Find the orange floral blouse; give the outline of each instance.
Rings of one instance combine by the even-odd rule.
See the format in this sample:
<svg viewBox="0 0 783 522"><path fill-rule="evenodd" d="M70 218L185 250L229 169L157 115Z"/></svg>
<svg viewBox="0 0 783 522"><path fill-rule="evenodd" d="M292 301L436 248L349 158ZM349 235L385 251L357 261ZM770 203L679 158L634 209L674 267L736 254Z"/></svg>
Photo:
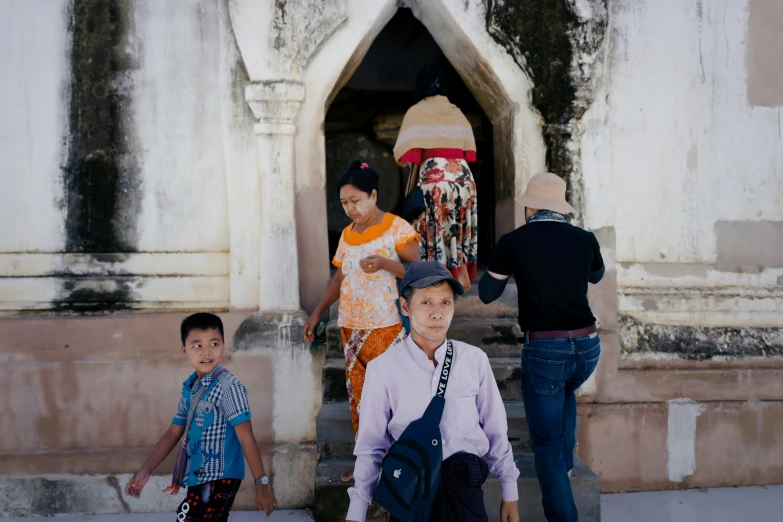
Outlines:
<svg viewBox="0 0 783 522"><path fill-rule="evenodd" d="M411 241L419 241L419 237L411 225L403 219L387 212L381 223L367 228L363 233L354 232L352 223L343 230L333 262L334 265L342 270L344 277L340 290L339 317L338 325L345 328L362 329L374 329L392 326L402 323L396 305L398 294L396 277L389 272L382 270L372 274L365 273L360 266L360 260L373 255L381 256L400 262L399 252Z"/></svg>

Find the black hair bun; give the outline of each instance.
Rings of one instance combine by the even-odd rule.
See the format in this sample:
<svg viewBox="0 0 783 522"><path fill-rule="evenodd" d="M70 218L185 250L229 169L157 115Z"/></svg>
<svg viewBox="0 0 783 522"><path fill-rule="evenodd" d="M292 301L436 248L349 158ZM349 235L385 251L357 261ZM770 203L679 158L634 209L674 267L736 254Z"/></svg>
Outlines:
<svg viewBox="0 0 783 522"><path fill-rule="evenodd" d="M351 185L370 195L373 190L378 190L379 180L379 176L377 172L371 168L365 163L359 160L353 160L346 171L338 182L338 190L347 185Z"/></svg>

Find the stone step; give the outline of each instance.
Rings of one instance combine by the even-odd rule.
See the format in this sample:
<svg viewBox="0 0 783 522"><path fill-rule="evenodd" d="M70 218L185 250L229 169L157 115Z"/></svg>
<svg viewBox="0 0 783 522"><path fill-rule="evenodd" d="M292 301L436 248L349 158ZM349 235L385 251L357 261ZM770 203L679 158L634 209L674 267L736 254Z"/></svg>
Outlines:
<svg viewBox="0 0 783 522"><path fill-rule="evenodd" d="M107 474L26 474L11 474L1 473L0 478L0 521L12 517L45 517L49 520L62 522L86 521L88 515L115 515L119 517L130 517L129 513L137 513L139 517L149 516L149 518L120 518L120 520L154 520L150 513L165 513L169 522L184 496L185 490L174 496L162 491L171 484L171 473L151 475L140 499L132 499L124 491L125 486L132 477L131 473ZM288 477L281 475L277 477L276 495L281 510L305 507L311 500L305 482L314 480L309 462L306 466L295 466L291 469L298 469L296 476ZM246 480L251 470L245 469L246 477L235 498L234 507L237 511L256 509L255 490L252 480ZM256 520L262 519L256 510ZM236 520L232 511L231 521ZM296 518L284 518L293 522Z"/></svg>
<svg viewBox="0 0 783 522"><path fill-rule="evenodd" d="M493 357L489 360L502 397L504 401L514 401L521 400L520 380L521 376L520 358ZM323 402L348 401L345 373L345 364L343 359L332 358L326 360L323 369Z"/></svg>
<svg viewBox="0 0 783 522"><path fill-rule="evenodd" d="M487 318L462 317L454 319L448 333L449 338L461 341L482 348L491 357L519 357L521 352L521 345L516 341L521 335L516 319L502 318ZM341 332L335 321L333 325L327 326L327 358L343 358L344 356Z"/></svg>
<svg viewBox="0 0 783 522"><path fill-rule="evenodd" d="M349 502L347 490L353 483L340 483L340 474L353 468L354 459L344 458L325 460L318 464L315 485L315 522L331 522L345 519ZM515 457L520 474L518 481L520 522L546 522L541 504L541 495L531 453L523 453ZM599 479L580 459L575 459L575 467L571 481L575 501L581 522L600 522L600 488ZM486 507L488 512L489 520L499 520L499 508L501 500L500 485L496 478L490 476L483 488ZM384 522L388 519L384 511L376 505L372 505L368 513L367 522Z"/></svg>
<svg viewBox="0 0 783 522"><path fill-rule="evenodd" d="M479 273L477 279L468 291L457 299L455 314L458 317L493 318L517 318L518 314L518 293L516 284L513 277L509 279L505 289L499 298L495 301L487 305L482 302L479 297L479 288L478 284L482 274Z"/></svg>
<svg viewBox="0 0 783 522"><path fill-rule="evenodd" d="M319 460L338 458L353 457L354 440L350 417L350 412L348 402L323 403L316 420L317 438L317 444ZM504 403L508 420L509 432L509 439L515 453L531 452L531 444L524 407L521 401L512 401Z"/></svg>

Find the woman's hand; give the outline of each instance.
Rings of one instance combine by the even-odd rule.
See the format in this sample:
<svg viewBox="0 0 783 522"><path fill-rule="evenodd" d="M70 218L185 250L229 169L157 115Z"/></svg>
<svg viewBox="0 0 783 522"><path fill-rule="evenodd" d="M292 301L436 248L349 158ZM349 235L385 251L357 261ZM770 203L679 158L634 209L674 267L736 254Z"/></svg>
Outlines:
<svg viewBox="0 0 783 522"><path fill-rule="evenodd" d="M500 522L519 522L518 501L514 501L512 502L502 502L500 510Z"/></svg>
<svg viewBox="0 0 783 522"><path fill-rule="evenodd" d="M360 260L360 266L364 272L368 274L372 274L377 272L381 270L385 270L388 259L382 256L372 255Z"/></svg>
<svg viewBox="0 0 783 522"><path fill-rule="evenodd" d="M320 315L315 312L308 318L303 327L303 337L306 342L311 343L314 341L315 335L314 333L320 319Z"/></svg>

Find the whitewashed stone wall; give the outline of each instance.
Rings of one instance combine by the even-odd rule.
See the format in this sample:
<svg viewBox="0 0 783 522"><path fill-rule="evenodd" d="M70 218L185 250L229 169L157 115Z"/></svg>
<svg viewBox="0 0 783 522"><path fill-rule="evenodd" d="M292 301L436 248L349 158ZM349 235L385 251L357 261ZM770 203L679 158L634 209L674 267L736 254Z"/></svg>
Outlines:
<svg viewBox="0 0 783 522"><path fill-rule="evenodd" d="M62 214L56 202L63 196L59 187L67 109L62 102L67 89L69 70L68 66L66 0L50 2L47 9L31 8L31 4L23 0L14 0L0 3L0 31L3 51L0 55L0 97L2 101L2 116L0 120L0 246L1 252L60 251L64 245L64 230ZM29 31L34 25L39 31Z"/></svg>
<svg viewBox="0 0 783 522"><path fill-rule="evenodd" d="M51 1L47 5L11 0L0 5L0 22L5 46L0 65L7 72L0 81L4 109L0 126L0 310L63 308L79 296L122 296L124 308L259 308L265 207L296 205L296 213L280 228L295 230L297 248L275 254L294 280L297 271L302 304L310 309L328 278L324 190L323 117L332 97L346 81L398 5L392 0L290 1L283 15L271 2L212 0L190 2L138 0L117 3L128 8L124 51L132 65L114 81L128 98L121 130L130 137L125 162L133 166L140 192L135 215L132 252L68 252L66 225L68 196L62 173L69 142L72 1ZM614 229L621 313L645 322L708 326L780 326L783 243L783 154L780 109L775 99L776 54L761 51L774 44L774 3L766 0L663 2L616 0L608 3L610 26L599 55L575 55L574 71L591 71L592 105L577 126L574 161L581 162L585 226ZM419 17L465 80L495 125L497 168L514 181L513 193L520 193L530 175L545 168L540 116L528 101L532 83L512 55L487 33L487 3L482 0L405 1ZM254 100L255 116L246 103L280 80L290 83L285 93L301 95L284 121L269 115L268 100ZM292 131L293 153L282 163L264 165L271 127L278 137ZM293 174L295 185L262 205L265 182ZM519 211L508 201L499 201L499 232L520 223ZM586 21L604 9L602 2L584 0L573 4L574 13ZM272 296L269 307L297 308L299 296Z"/></svg>
<svg viewBox="0 0 783 522"><path fill-rule="evenodd" d="M73 3L66 1L31 2L12 0L0 3L0 32L2 39L0 97L3 101L0 135L0 275L0 310L66 308L86 292L93 301L120 296L120 308L253 308L258 306L258 239L239 228L229 229L230 212L247 207L247 193L257 194L256 146L252 130L254 119L243 97L246 76L230 26L226 2L207 0L192 2L138 0L114 3L125 11L123 40L130 69L112 79L114 88L126 95L129 102L121 107L123 122L120 132L129 139L123 161L137 181L141 193L132 212L135 232L131 252L101 252L104 256L93 256L91 252L68 252L66 227L68 194L63 172L71 136L69 120L73 74L79 74L71 60ZM258 204L244 213L258 222Z"/></svg>
<svg viewBox="0 0 783 522"><path fill-rule="evenodd" d="M755 35L783 24L783 10L774 8L774 1L617 1L610 2L610 29L596 100L583 121L582 157L586 207L586 225L594 230L612 226L615 233L620 315L631 318L627 334L632 334L637 322L699 327L783 327L783 169L783 128L780 105L753 105L751 90L760 73L775 79L780 68L771 57L762 72L753 69L750 58ZM766 341L779 352L780 341ZM727 347L727 356L739 355Z"/></svg>

